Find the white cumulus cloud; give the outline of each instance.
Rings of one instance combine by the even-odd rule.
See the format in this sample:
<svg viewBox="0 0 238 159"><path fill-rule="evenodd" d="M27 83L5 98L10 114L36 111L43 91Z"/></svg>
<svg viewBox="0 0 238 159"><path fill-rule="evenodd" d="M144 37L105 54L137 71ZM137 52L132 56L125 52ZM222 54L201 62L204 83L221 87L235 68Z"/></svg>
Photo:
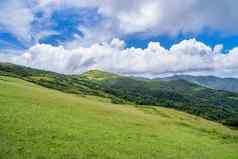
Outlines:
<svg viewBox="0 0 238 159"><path fill-rule="evenodd" d="M238 72L238 48L234 48L227 53L222 53L222 46L218 45L213 48L211 48L203 43L195 40L196 39L185 40L177 44L173 45L170 49L166 49L161 46L160 43L154 42L150 42L147 48L143 49L139 48L124 48L124 42L118 39L113 39L110 43L94 44L89 47L78 46L72 49L68 49L61 46L56 47L54 46L43 44L37 44L22 54L12 55L0 54L0 61L10 62L27 66L69 74L77 74L92 69L99 69L122 74L152 77L182 73L191 74L227 76L236 76Z"/></svg>

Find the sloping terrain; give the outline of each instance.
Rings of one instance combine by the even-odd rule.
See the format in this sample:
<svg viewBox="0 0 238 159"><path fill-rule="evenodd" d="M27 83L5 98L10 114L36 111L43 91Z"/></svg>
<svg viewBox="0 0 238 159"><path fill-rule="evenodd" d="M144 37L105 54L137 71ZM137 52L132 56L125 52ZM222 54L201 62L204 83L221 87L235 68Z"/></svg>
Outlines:
<svg viewBox="0 0 238 159"><path fill-rule="evenodd" d="M146 158L179 159L238 159L238 131L230 129L219 124L197 117L171 109L155 107L124 105L115 105L110 103L107 99L90 96L83 97L76 95L63 93L59 91L52 90L18 79L4 76L0 76L0 159L7 159L84 159L88 158L107 159L131 159Z"/></svg>
<svg viewBox="0 0 238 159"><path fill-rule="evenodd" d="M211 120L220 122L232 126L238 126L238 94L224 91L220 91L204 87L182 80L165 81L151 80L138 80L133 78L120 76L118 75L101 71L93 70L80 75L64 75L20 66L9 64L0 64L0 75L15 77L38 84L42 86L59 90L68 93L72 93L82 95L93 95L110 98L112 103L121 104L128 103L126 104L149 105L160 106L172 108L183 111L206 118Z"/></svg>
<svg viewBox="0 0 238 159"><path fill-rule="evenodd" d="M201 86L188 82L185 80L159 81L160 80L138 80L133 78L120 76L105 72L99 71L93 70L95 71L90 71L78 76L79 80L89 81L94 83L88 86L93 89L101 90L109 94L113 95L112 102L117 103L121 103L125 102L117 99L119 98L139 105L152 105L173 108L180 110L203 117L212 120L221 122L228 125L234 126L238 126L238 94L224 91L220 91ZM118 97L115 100L114 97Z"/></svg>

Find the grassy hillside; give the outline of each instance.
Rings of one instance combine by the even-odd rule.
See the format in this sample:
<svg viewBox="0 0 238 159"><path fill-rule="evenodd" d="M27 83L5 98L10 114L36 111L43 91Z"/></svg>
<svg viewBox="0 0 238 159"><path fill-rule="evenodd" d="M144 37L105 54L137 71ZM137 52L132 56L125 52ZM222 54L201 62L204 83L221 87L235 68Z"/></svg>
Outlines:
<svg viewBox="0 0 238 159"><path fill-rule="evenodd" d="M24 67L11 64L6 64L2 63L0 66L0 75L15 77L38 84L42 86L59 90L64 92L77 94L82 96L87 95L92 95L110 98L112 103L121 104L130 103L140 105L152 105L172 108L186 112L203 117L207 119L220 122L230 126L238 127L238 94L224 91L219 91L200 86L183 80L166 81L150 80L138 80L133 78L120 76L115 74L95 70L87 72L81 75L65 75L34 69Z"/></svg>
<svg viewBox="0 0 238 159"><path fill-rule="evenodd" d="M102 92L97 90L91 89L86 85L88 85L87 81L83 81L83 80L80 81L72 76L68 75L65 75L47 71L29 68L8 63L0 63L0 75L15 77L28 81L35 83L42 86L55 89L66 92L67 93L82 94L80 95L89 94L104 96L106 95Z"/></svg>
<svg viewBox="0 0 238 159"><path fill-rule="evenodd" d="M157 80L137 80L133 78L113 75L109 73L97 71L97 73L94 71L90 71L82 75L78 76L78 80L82 80L90 82L94 84L88 86L92 89L100 90L109 94L113 95L112 97L113 103L122 103L125 101L118 101L118 98L140 105L152 105L173 108L180 110L203 117L212 120L224 123L225 124L233 126L238 126L238 94L224 91L220 91L204 87L188 82L185 80L161 81ZM118 97L115 100L113 97Z"/></svg>
<svg viewBox="0 0 238 159"><path fill-rule="evenodd" d="M116 105L112 104L106 99L95 97L82 97L75 95L60 92L41 87L25 81L14 78L0 76L0 159L7 159L83 159L90 158L107 159L111 158L118 159L158 158L169 159L238 159L238 131L230 129L219 124L214 123L188 114L165 108L153 107Z"/></svg>

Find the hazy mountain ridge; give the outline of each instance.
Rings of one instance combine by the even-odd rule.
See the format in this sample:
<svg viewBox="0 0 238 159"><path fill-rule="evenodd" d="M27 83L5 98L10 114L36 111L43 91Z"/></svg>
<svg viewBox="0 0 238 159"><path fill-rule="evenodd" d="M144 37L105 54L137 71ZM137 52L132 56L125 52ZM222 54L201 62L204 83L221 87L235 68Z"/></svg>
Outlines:
<svg viewBox="0 0 238 159"><path fill-rule="evenodd" d="M214 89L219 90L223 90L238 93L238 79L234 78L222 78L214 76L199 76L181 75L175 75L177 76L173 76L164 78L157 78L157 80L163 80L167 81L183 79L184 80L198 84L202 86L203 86Z"/></svg>

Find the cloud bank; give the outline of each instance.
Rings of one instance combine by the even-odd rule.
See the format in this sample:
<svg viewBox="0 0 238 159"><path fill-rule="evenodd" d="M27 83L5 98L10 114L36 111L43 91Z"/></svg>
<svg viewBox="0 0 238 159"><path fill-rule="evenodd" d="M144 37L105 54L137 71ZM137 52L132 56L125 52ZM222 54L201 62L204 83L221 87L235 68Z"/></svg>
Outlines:
<svg viewBox="0 0 238 159"><path fill-rule="evenodd" d="M147 48L143 49L139 48L125 48L125 43L118 39L113 39L110 43L94 44L89 47L78 46L72 49L67 49L62 46L57 46L59 47L43 44L38 44L21 54L14 55L12 54L0 54L0 61L5 62L10 62L31 67L69 74L78 74L93 69L98 69L128 75L132 75L148 77L154 77L181 73L188 74L228 76L237 76L238 70L238 47L233 49L226 53L222 53L222 45L218 45L213 48L211 48L203 43L195 40L195 39L186 40L174 45L170 49L166 49L156 42L150 42Z"/></svg>
<svg viewBox="0 0 238 159"><path fill-rule="evenodd" d="M236 13L236 7L238 3L233 0L208 0L185 0L182 2L179 0L168 1L166 0L120 0L69 0L65 1L61 0L40 0L40 5L44 8L55 8L55 6L62 7L70 7L72 6L82 8L98 8L98 14L111 18L112 22L117 23L118 28L125 33L138 32L145 32L153 30L154 32L161 33L165 32L173 34L180 32L191 32L199 30L205 27L210 27L212 28L235 32L237 33L237 28L233 25L238 23L238 16Z"/></svg>
<svg viewBox="0 0 238 159"><path fill-rule="evenodd" d="M236 35L238 31L237 27L238 23L238 16L237 11L238 1L230 0L174 0L172 1L164 0L70 0L11 0L0 2L0 32L9 32L14 35L28 48L25 52L16 54L8 54L0 53L0 61L8 62L64 73L80 73L92 69L99 69L129 75L133 75L153 77L181 73L206 75L231 76L238 76L238 47L230 50L223 53L223 45L218 45L212 48L194 39L185 40L166 49L156 42L150 42L147 48L143 49L139 48L125 48L125 42L118 39L112 39L115 37L124 38L136 34L151 37L161 35L173 36L188 33L198 33L203 31L208 28L213 32L221 32L230 35ZM52 22L52 17L55 12L61 12L74 10L81 11L85 9L91 11L90 13L86 11L85 14L93 14L90 16L79 16L80 14L73 18L81 18L81 24L77 23L68 23L76 26L72 36L69 40L62 42L62 46L55 46L44 44L36 44L41 39L50 35L64 35L68 33L63 29L54 30L55 25L64 26L65 21L58 23L56 21ZM63 15L59 14L57 18L61 19Z"/></svg>
<svg viewBox="0 0 238 159"><path fill-rule="evenodd" d="M4 1L0 2L0 8L1 6L0 13L0 30L7 31L13 33L18 39L18 40L23 42L26 43L30 41L32 37L31 36L31 24L34 18L34 16L30 8L29 9L24 1L12 0L7 0L9 1Z"/></svg>
<svg viewBox="0 0 238 159"><path fill-rule="evenodd" d="M209 28L215 31L220 31L229 34L237 34L238 17L237 10L238 1L230 0L182 0L175 0L171 1L165 0L103 0L39 0L35 1L21 0L11 0L4 2L0 2L1 9L0 14L0 25L2 25L14 34L20 39L29 40L32 36L34 37L32 22L39 20L37 13L44 13L40 20L49 19L56 10L63 10L67 8L75 8L79 10L85 8L90 9L94 8L98 15L102 17L102 22L99 22L100 24L89 27L84 27L78 29L85 34L85 41L99 42L98 40L112 39L114 37L122 37L130 34L139 33L143 33L146 35L160 35L165 34L173 36L182 33L197 33L201 31L205 28ZM97 38L100 33L100 39ZM47 32L47 29L42 31ZM104 38L103 35L107 35Z"/></svg>

